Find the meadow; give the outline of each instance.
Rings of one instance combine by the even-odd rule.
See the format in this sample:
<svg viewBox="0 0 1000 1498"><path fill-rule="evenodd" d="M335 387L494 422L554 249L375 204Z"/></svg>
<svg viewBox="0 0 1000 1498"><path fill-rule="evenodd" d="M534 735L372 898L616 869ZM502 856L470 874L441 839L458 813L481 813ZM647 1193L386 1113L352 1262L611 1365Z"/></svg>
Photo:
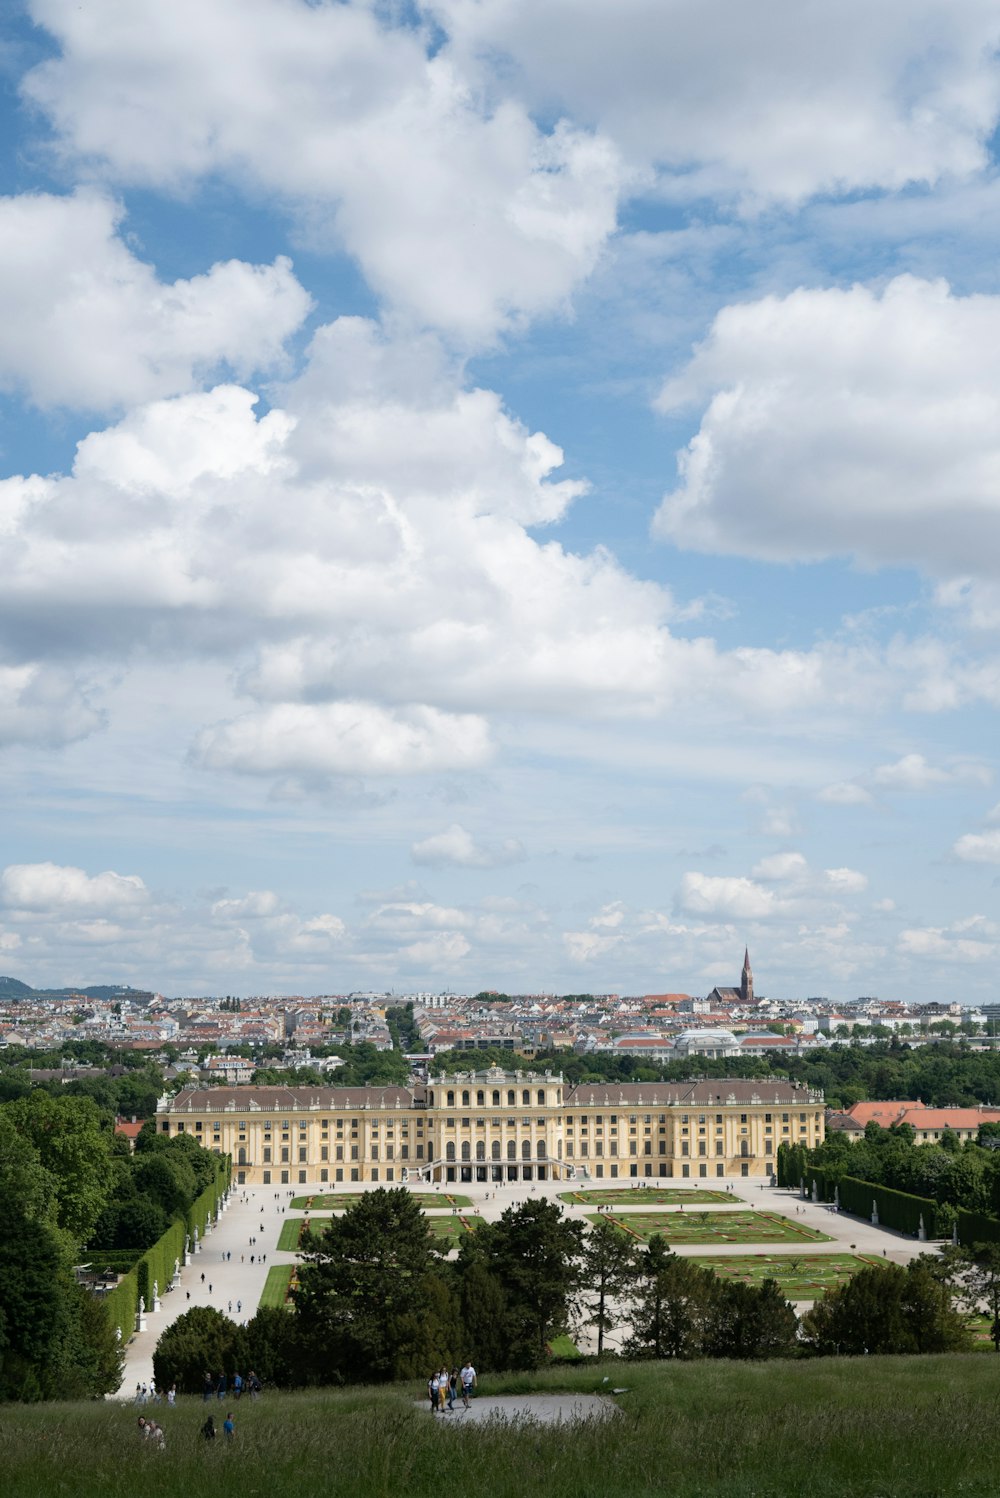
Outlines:
<svg viewBox="0 0 1000 1498"><path fill-rule="evenodd" d="M156 1407L168 1443L162 1452L139 1442L134 1406L109 1402L5 1407L0 1425L0 1461L4 1498L135 1498L296 1498L315 1491L338 1498L435 1498L478 1489L490 1498L818 1498L994 1498L1000 1466L1000 1359L970 1355L732 1364L723 1362L560 1367L533 1374L480 1377L480 1394L542 1391L589 1392L621 1386L620 1417L599 1425L556 1427L436 1423L427 1411L422 1384L265 1395L233 1406L237 1432L233 1446L207 1446L197 1435L206 1411L199 1399L182 1399L175 1410ZM218 1424L229 1404L212 1407Z"/></svg>
<svg viewBox="0 0 1000 1498"><path fill-rule="evenodd" d="M787 1242L831 1242L830 1236L781 1215L764 1212L726 1212L716 1211L703 1213L650 1211L639 1213L610 1212L598 1215L588 1214L590 1222L610 1221L637 1240L645 1242L654 1234L661 1234L670 1245L708 1242L753 1244Z"/></svg>

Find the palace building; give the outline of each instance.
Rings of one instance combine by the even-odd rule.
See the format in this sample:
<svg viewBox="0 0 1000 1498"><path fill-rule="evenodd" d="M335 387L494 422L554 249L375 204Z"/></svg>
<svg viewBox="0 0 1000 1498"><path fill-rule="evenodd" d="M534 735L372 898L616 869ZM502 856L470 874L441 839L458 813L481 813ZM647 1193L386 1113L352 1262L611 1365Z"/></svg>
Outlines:
<svg viewBox="0 0 1000 1498"><path fill-rule="evenodd" d="M235 1182L252 1186L427 1181L441 1183L595 1179L769 1177L775 1169L777 1145L782 1142L816 1146L824 1137L823 1095L799 1082L729 1079L673 1083L584 1083L568 1087L560 1074L493 1069L435 1077L416 1087L309 1088L257 1087L186 1088L157 1104L156 1129L171 1136L188 1131L207 1148L232 1156Z"/></svg>

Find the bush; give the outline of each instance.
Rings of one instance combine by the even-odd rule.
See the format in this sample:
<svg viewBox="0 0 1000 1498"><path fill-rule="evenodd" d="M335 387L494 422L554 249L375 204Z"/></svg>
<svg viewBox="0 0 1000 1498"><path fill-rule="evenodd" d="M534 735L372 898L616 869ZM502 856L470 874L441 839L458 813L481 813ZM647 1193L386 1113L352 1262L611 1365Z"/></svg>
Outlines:
<svg viewBox="0 0 1000 1498"><path fill-rule="evenodd" d="M968 1248L978 1243L1000 1243L1000 1220L981 1213L968 1211L960 1208L957 1214L959 1243Z"/></svg>
<svg viewBox="0 0 1000 1498"><path fill-rule="evenodd" d="M877 1206L880 1225L915 1235L919 1233L921 1218L928 1238L941 1236L937 1215L940 1209L935 1201L895 1190L844 1175L837 1184L841 1209L858 1216L870 1217L873 1200Z"/></svg>
<svg viewBox="0 0 1000 1498"><path fill-rule="evenodd" d="M158 1388L167 1389L175 1384L179 1393L196 1394L202 1391L205 1374L209 1373L215 1379L222 1371L230 1378L235 1371L248 1369L245 1331L212 1307L195 1307L178 1318L161 1336L153 1356L154 1377Z"/></svg>

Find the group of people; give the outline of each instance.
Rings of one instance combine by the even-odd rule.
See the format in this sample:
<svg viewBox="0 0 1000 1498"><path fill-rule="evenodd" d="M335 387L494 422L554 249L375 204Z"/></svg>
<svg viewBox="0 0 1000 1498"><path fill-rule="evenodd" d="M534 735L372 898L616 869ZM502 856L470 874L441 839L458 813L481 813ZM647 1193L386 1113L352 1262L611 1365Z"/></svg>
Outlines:
<svg viewBox="0 0 1000 1498"><path fill-rule="evenodd" d="M221 1402L230 1390L234 1400L239 1401L245 1391L254 1399L261 1393L262 1383L252 1369L245 1377L238 1372L233 1373L231 1381L223 1371L214 1376L206 1370L203 1379L203 1402L209 1402L214 1396Z"/></svg>
<svg viewBox="0 0 1000 1498"><path fill-rule="evenodd" d="M137 1382L134 1403L138 1406L143 1406L149 1403L162 1403L163 1396L156 1386L155 1381L151 1379L148 1384ZM166 1401L168 1405L173 1406L176 1400L176 1386L174 1383L166 1394Z"/></svg>
<svg viewBox="0 0 1000 1498"><path fill-rule="evenodd" d="M162 1427L156 1422L141 1415L138 1418L138 1433L141 1440L149 1442L161 1449L165 1449L165 1434Z"/></svg>
<svg viewBox="0 0 1000 1498"><path fill-rule="evenodd" d="M471 1360L467 1359L461 1370L453 1367L450 1371L446 1367L432 1374L428 1381L428 1392L432 1414L454 1412L455 1400L460 1389L464 1409L468 1410L473 1392L477 1384L477 1375Z"/></svg>
<svg viewBox="0 0 1000 1498"><path fill-rule="evenodd" d="M214 1418L210 1413L200 1430L200 1435L205 1441L210 1443L216 1440L218 1434ZM232 1443L235 1435L235 1425L232 1413L228 1411L222 1427L224 1441L228 1444Z"/></svg>

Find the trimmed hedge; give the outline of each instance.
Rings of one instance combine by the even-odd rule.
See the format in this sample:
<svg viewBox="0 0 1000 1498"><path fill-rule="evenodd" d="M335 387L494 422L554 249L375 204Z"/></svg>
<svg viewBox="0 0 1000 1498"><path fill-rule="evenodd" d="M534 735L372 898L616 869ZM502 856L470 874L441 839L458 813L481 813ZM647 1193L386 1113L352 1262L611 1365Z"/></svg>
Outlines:
<svg viewBox="0 0 1000 1498"><path fill-rule="evenodd" d="M1000 1243L1000 1220L987 1215L959 1208L957 1213L959 1242L964 1246L970 1247L977 1243Z"/></svg>
<svg viewBox="0 0 1000 1498"><path fill-rule="evenodd" d="M111 1323L119 1330L122 1346L126 1345L134 1334L139 1292L134 1268L120 1280L117 1286L103 1298Z"/></svg>
<svg viewBox="0 0 1000 1498"><path fill-rule="evenodd" d="M123 1343L127 1343L134 1333L139 1300L143 1299L147 1311L152 1309L154 1281L162 1295L171 1282L177 1260L183 1265L185 1242L197 1226L199 1239L204 1238L209 1221L217 1216L219 1202L228 1188L231 1177L231 1158L227 1156L218 1161L215 1181L201 1193L183 1215L176 1217L167 1230L149 1249L141 1253L113 1291L109 1292L105 1300L112 1323L119 1328Z"/></svg>
<svg viewBox="0 0 1000 1498"><path fill-rule="evenodd" d="M938 1202L846 1176L839 1180L839 1202L842 1209L854 1215L870 1217L873 1200L877 1207L880 1224L916 1236L919 1232L921 1217L928 1238L939 1237L937 1218L940 1210Z"/></svg>

